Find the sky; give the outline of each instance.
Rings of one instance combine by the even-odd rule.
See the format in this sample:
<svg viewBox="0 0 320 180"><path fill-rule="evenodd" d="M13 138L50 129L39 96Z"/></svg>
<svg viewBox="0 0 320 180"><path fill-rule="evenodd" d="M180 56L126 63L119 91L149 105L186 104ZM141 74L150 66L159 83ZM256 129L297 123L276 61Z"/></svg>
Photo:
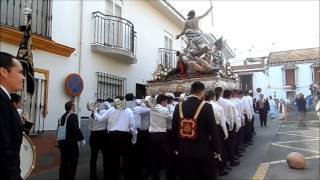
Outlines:
<svg viewBox="0 0 320 180"><path fill-rule="evenodd" d="M249 57L255 57L268 56L269 52L308 48L319 47L319 15L319 11L320 7L319 0L271 0L267 1L259 0L212 0L213 10L206 18L202 19L200 27L203 31L211 33L217 37L223 36L229 46L236 55L236 59L241 59ZM210 1L206 0L168 0L172 5L186 17L189 10L195 10L196 15L202 15L210 6Z"/></svg>

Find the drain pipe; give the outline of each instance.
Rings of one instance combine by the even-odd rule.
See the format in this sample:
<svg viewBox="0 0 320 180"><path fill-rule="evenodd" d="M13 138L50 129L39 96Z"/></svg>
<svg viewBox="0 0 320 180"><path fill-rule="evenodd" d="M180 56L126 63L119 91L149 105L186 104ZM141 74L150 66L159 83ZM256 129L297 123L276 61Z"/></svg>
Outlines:
<svg viewBox="0 0 320 180"><path fill-rule="evenodd" d="M79 47L78 64L78 73L81 77L82 63L82 35L83 31L82 33L83 17L83 0L80 0L80 14L79 18L80 16L79 23ZM81 112L80 103L80 101L81 95L76 99L78 99L77 104L77 113Z"/></svg>

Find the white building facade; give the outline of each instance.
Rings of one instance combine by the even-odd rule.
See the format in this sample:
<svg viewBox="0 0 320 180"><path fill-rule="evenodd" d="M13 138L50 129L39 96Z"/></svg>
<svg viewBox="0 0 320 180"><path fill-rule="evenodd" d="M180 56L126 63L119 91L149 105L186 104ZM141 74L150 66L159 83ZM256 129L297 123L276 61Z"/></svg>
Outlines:
<svg viewBox="0 0 320 180"><path fill-rule="evenodd" d="M320 48L308 48L310 49L288 50L290 51L274 52L270 53L267 63L267 75L268 80L267 89L273 96L274 94L280 99L287 99L292 100L297 94L301 93L305 95L305 97L311 94L310 85L319 82L320 76L320 71L319 67L320 59Z"/></svg>
<svg viewBox="0 0 320 180"><path fill-rule="evenodd" d="M142 93L147 80L152 79L152 73L161 57L161 48L172 50L181 50L183 43L179 40L175 40L175 35L183 31L184 19L172 6L165 1L142 1L100 0L90 1L82 0L76 1L56 0L34 1L30 5L33 10L32 17L33 23L32 27L33 37L33 59L36 70L35 76L39 81L34 99L34 108L33 119L40 122L35 124L37 130L56 130L58 117L64 112L64 102L74 99L77 105L78 117L90 115L86 107L87 102L102 101L108 98L114 98L119 95L123 96L127 93ZM21 39L21 32L16 28L24 22L23 10L24 4L19 8L21 1L9 2L1 2L3 6L8 6L9 12L1 11L0 50L15 55L18 50L18 45ZM84 83L84 89L79 97L73 98L66 93L64 83L67 76L73 73L79 74L82 78Z"/></svg>
<svg viewBox="0 0 320 180"><path fill-rule="evenodd" d="M305 97L311 94L310 85L320 82L320 52L319 48L311 48L307 49L304 49L275 52L271 52L268 57L251 58L247 58L242 65L236 65L232 66L235 73L239 75L240 88L250 90L253 92L254 97L258 96L257 88L261 88L263 92L260 92L266 96L275 96L279 99L287 99L292 100L297 94L301 93L305 95Z"/></svg>

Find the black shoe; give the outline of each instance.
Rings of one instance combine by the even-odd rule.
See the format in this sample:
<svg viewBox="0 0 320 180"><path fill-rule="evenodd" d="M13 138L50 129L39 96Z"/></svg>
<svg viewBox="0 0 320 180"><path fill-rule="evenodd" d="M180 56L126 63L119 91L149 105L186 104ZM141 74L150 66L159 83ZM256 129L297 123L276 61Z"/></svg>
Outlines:
<svg viewBox="0 0 320 180"><path fill-rule="evenodd" d="M232 170L232 168L228 166L227 166L223 169L230 171Z"/></svg>
<svg viewBox="0 0 320 180"><path fill-rule="evenodd" d="M219 176L224 176L230 173L226 171L220 171L219 174Z"/></svg>
<svg viewBox="0 0 320 180"><path fill-rule="evenodd" d="M239 149L240 154L241 153L244 153L245 151L245 149Z"/></svg>
<svg viewBox="0 0 320 180"><path fill-rule="evenodd" d="M252 142L248 142L247 145L253 145L253 143Z"/></svg>
<svg viewBox="0 0 320 180"><path fill-rule="evenodd" d="M241 163L238 161L232 161L234 162L230 162L230 166L237 166Z"/></svg>

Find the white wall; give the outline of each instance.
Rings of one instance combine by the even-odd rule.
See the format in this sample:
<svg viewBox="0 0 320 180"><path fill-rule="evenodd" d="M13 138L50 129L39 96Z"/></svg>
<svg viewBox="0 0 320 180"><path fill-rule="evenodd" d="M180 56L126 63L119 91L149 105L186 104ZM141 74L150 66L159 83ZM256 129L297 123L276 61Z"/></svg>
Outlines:
<svg viewBox="0 0 320 180"><path fill-rule="evenodd" d="M270 94L269 93L269 92L267 88L267 79L264 73L262 72L254 72L252 76L253 86L253 97L257 97L258 95L258 93L256 91L257 88L261 88L263 90L262 93L266 95Z"/></svg>
<svg viewBox="0 0 320 180"><path fill-rule="evenodd" d="M85 88L81 97L80 98L80 115L87 115L86 104L89 101L93 101L97 98L95 97L96 87L96 72L102 72L127 78L127 93L131 92L135 93L135 89L136 83L145 84L147 80L152 79L151 73L155 70L156 64L159 57L159 48L164 47L164 40L165 30L173 34L174 35L180 33L181 30L173 23L158 11L151 6L147 1L124 1L122 10L123 18L127 19L133 23L137 34L136 52L137 64L130 65L104 55L99 54L91 51L91 44L93 39L92 12L99 11L103 13L105 12L105 6L104 1L84 1L83 24L82 59L81 74L85 82ZM173 41L173 49L180 49L180 41Z"/></svg>
<svg viewBox="0 0 320 180"><path fill-rule="evenodd" d="M273 67L269 67L269 78L270 86L269 91L273 96L273 92L276 92L276 94L279 99L281 98L286 99L286 94L287 90L284 86L284 80L282 68L285 66L271 66ZM307 63L303 64L295 64L298 68L297 72L298 76L297 79L297 83L296 94L301 93L302 93L306 96L310 94L309 86L312 82L312 74L311 63Z"/></svg>
<svg viewBox="0 0 320 180"><path fill-rule="evenodd" d="M51 130L56 129L57 121L59 117L64 111L64 103L72 98L65 93L64 86L64 81L68 74L73 73L79 73L80 66L80 73L84 81L84 89L81 96L76 99L80 101L78 116L88 116L89 112L85 109L87 101L95 101L96 85L96 72L102 72L127 78L127 92L131 92L135 93L135 87L136 83L145 84L147 80L152 79L151 73L155 70L156 65L159 58L159 48L164 48L164 36L166 31L172 34L174 39L176 34L180 33L182 29L148 3L145 1L124 1L122 10L123 14L123 18L130 20L134 25L137 36L136 50L137 64L130 65L104 55L99 54L91 51L91 45L93 38L93 25L92 12L99 11L105 14L105 1L98 0L92 1L83 0L82 43L81 63L79 63L80 31L80 19L81 1L73 1L65 0L61 1L53 1L52 41L77 49L70 57L65 57L38 50L33 50L35 67L38 68L49 70L48 114L45 123L45 130ZM1 51L17 54L18 46L3 42L0 42ZM173 49L180 50L181 42L177 40L173 40Z"/></svg>

